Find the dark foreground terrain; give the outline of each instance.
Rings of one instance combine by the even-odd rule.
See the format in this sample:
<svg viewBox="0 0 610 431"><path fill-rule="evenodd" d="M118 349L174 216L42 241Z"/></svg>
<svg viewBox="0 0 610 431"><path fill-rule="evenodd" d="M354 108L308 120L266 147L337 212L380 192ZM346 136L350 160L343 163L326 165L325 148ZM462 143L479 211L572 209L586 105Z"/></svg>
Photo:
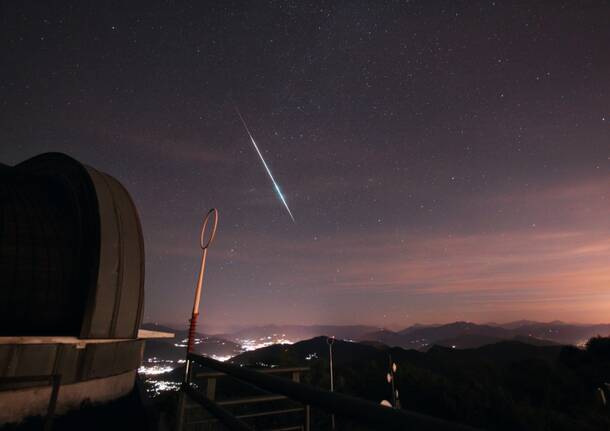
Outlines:
<svg viewBox="0 0 610 431"><path fill-rule="evenodd" d="M358 343L336 340L333 345L336 391L378 402L392 399L391 387L386 380L391 358L396 365L395 382L401 407L485 430L525 430L529 431L556 430L610 430L610 410L603 400L609 393L605 382L610 382L610 338L591 338L584 349L569 346L528 344L517 341L504 341L471 349L458 349L434 346L425 352L385 346L379 343ZM89 429L115 429L154 430L172 426L175 420L176 392L168 391L151 400L146 399L141 386L129 397L101 406L84 405L82 409L56 419L54 430ZM275 345L238 355L230 362L258 368L281 366L307 366L310 370L304 377L303 382L323 388L330 387L327 337L317 337L290 345ZM329 418L314 411L312 418L313 429L329 429ZM41 429L41 418L34 418L19 427L6 427L1 430ZM161 378L179 383L184 372L181 365ZM345 418L337 418L337 430L361 429L347 423ZM219 394L235 391L230 382L219 384Z"/></svg>
<svg viewBox="0 0 610 431"><path fill-rule="evenodd" d="M505 341L473 349L457 349L435 346L424 352L387 347L379 344L367 344L336 341L333 346L336 390L377 402L391 399L391 387L386 380L390 355L397 365L396 382L402 407L408 409L490 430L610 430L610 410L603 404L600 390L607 394L605 383L610 381L610 338L592 338L584 349L568 346L538 346L515 341ZM290 345L276 345L237 356L232 362L255 366L280 366L307 365L312 368L307 383L328 388L330 384L328 369L328 345L324 336Z"/></svg>

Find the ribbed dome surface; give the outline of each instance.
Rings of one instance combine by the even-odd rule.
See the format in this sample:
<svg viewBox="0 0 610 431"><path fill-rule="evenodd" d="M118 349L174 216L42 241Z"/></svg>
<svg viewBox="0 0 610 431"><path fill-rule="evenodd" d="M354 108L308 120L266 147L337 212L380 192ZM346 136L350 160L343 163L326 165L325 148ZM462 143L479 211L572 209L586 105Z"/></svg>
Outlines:
<svg viewBox="0 0 610 431"><path fill-rule="evenodd" d="M140 224L137 212L126 190L114 178L90 168L63 154L47 153L30 159L14 167L0 166L0 335L70 335L85 338L132 338L136 336L140 321L143 302L144 254Z"/></svg>

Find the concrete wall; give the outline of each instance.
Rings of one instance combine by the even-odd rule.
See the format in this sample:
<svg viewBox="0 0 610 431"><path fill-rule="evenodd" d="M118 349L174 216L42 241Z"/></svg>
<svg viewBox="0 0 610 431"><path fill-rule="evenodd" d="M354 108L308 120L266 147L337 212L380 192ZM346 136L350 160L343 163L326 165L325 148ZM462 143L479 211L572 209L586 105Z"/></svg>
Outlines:
<svg viewBox="0 0 610 431"><path fill-rule="evenodd" d="M144 345L144 340L104 340L100 343L95 340L82 344L45 343L41 344L1 344L2 339L0 337L0 377L27 376L62 374L62 385L96 378L112 376L137 369L141 363Z"/></svg>
<svg viewBox="0 0 610 431"><path fill-rule="evenodd" d="M135 380L136 371L132 370L118 375L74 383L61 386L58 395L56 413L61 414L73 409L78 409L83 401L87 400L93 403L100 402L106 402L128 394L133 388ZM0 391L0 424L19 422L25 418L32 416L45 415L48 408L51 391L51 386L42 386L6 391Z"/></svg>
<svg viewBox="0 0 610 431"><path fill-rule="evenodd" d="M137 370L142 360L144 340L80 340L75 338L75 343L29 343L28 337L21 337L22 343L8 343L15 340L0 337L0 383L4 377L35 376L57 374L61 375L61 384L56 412L61 413L80 406L83 401L102 402L118 398L128 393L133 387ZM0 424L7 422L19 422L29 416L46 414L51 390L51 386L39 386L41 383L24 382L14 384L10 387L3 386L0 392Z"/></svg>

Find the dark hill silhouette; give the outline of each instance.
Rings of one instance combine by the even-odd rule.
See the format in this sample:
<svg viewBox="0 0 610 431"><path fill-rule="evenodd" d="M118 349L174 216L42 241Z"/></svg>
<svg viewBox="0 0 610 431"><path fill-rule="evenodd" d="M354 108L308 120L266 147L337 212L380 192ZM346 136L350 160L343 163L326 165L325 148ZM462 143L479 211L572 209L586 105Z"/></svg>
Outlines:
<svg viewBox="0 0 610 431"><path fill-rule="evenodd" d="M259 340L275 334L275 339L284 338L294 341L325 335L345 339L374 343L378 343L410 349L425 350L436 344L450 347L454 345L458 348L473 348L503 340L517 340L524 343L539 345L552 344L582 344L588 339L597 335L605 336L610 334L610 324L589 325L571 324L558 321L544 323L523 320L504 324L487 324L483 325L470 322L457 322L441 325L414 325L399 331L380 329L362 325L349 325L345 326L331 325L266 325L241 330L233 333L208 336L219 348L224 340L226 346L246 339ZM169 327L145 323L142 328L176 333L175 344L186 338L187 334L186 328L177 330ZM238 353L240 347L220 349L225 357L230 352ZM207 336L203 334L197 335L202 338Z"/></svg>
<svg viewBox="0 0 610 431"><path fill-rule="evenodd" d="M386 329L382 329L382 330L366 333L358 337L357 340L362 342L369 341L373 341L385 344L389 346L401 346L404 341L404 337L400 334L396 332Z"/></svg>
<svg viewBox="0 0 610 431"><path fill-rule="evenodd" d="M610 339L593 339L587 350L556 345L539 346L512 340L499 342L472 349L458 349L434 345L424 352L399 348L338 341L333 345L336 390L376 402L390 398L390 388L385 379L390 355L397 365L396 384L400 394L401 405L405 408L490 430L557 430L561 431L610 429L610 411L597 401L598 388L610 379ZM318 337L290 345L272 346L239 355L232 361L248 365L308 365L312 370L305 378L305 382L325 388L329 388L328 359L328 347L325 337Z"/></svg>
<svg viewBox="0 0 610 431"><path fill-rule="evenodd" d="M363 325L264 325L262 326L256 326L243 329L226 334L218 334L223 338L234 340L253 339L258 339L275 334L280 334L293 341L298 341L312 338L318 336L331 336L343 339L356 339L362 334L378 330L375 327Z"/></svg>
<svg viewBox="0 0 610 431"><path fill-rule="evenodd" d="M550 340L538 338L531 336L521 335L517 335L512 339L525 344L529 344L539 346L557 346L562 344Z"/></svg>
<svg viewBox="0 0 610 431"><path fill-rule="evenodd" d="M563 344L577 344L586 342L589 338L597 336L608 336L610 333L610 325L606 324L590 325L585 325L569 324L558 321L547 323L536 323L519 327L513 330L516 333L523 335L532 336L536 338L549 340Z"/></svg>
<svg viewBox="0 0 610 431"><path fill-rule="evenodd" d="M386 330L366 334L358 340L365 340L378 341L393 346L397 346L405 348L422 349L424 350L439 342L445 345L449 345L450 340L465 336L464 340L470 339L470 341L465 343L465 347L475 347L480 345L485 342L491 343L506 339L512 338L514 335L511 331L498 327L486 325L480 325L469 322L454 322L454 323L443 325L425 326L419 325L410 327L398 332L394 332ZM473 343L476 337L478 337L479 343Z"/></svg>
<svg viewBox="0 0 610 431"><path fill-rule="evenodd" d="M501 327L507 329L516 329L521 327L535 324L539 324L539 322L529 320L521 319L523 320L519 320L500 324L494 323L488 323L488 325Z"/></svg>
<svg viewBox="0 0 610 431"><path fill-rule="evenodd" d="M429 328L433 328L441 326L444 326L441 324L431 324L427 325L421 324L415 324L413 325L408 327L402 330L396 332L400 335L406 335L417 330Z"/></svg>
<svg viewBox="0 0 610 431"><path fill-rule="evenodd" d="M440 346L461 349L468 349L480 347L485 345L494 344L503 341L503 338L486 335L474 334L465 334L450 338L438 340L434 342L434 346Z"/></svg>
<svg viewBox="0 0 610 431"><path fill-rule="evenodd" d="M185 328L177 330L169 327L150 323L146 323L142 325L143 329L174 333L174 338L147 341L145 345L144 360L155 357L164 360L176 361L181 359L185 359L186 355L185 344L184 340L188 337L188 332ZM196 333L194 337L201 341L194 345L195 352L207 355L225 356L233 356L240 353L242 349L240 345L228 340L219 337Z"/></svg>
<svg viewBox="0 0 610 431"><path fill-rule="evenodd" d="M545 323L526 321L519 321L501 325L482 325L470 322L455 322L450 324L425 326L415 325L398 332L387 330L375 331L364 334L357 339L361 341L377 341L392 346L424 350L435 344L450 345L464 345L461 347L476 347L485 343L492 343L501 340L509 340L513 339L532 344L541 344L543 340L558 344L581 344L591 337L610 335L610 324L587 325L571 324L558 321Z"/></svg>
<svg viewBox="0 0 610 431"><path fill-rule="evenodd" d="M329 355L328 337L316 337L309 340L302 341L291 345L284 344L280 345L278 344L248 352L243 353L231 359L231 362L252 366L264 364L267 365L274 365L280 363L294 365L308 365L312 359L327 359ZM335 340L333 344L333 354L335 363L339 365L346 362L350 362L355 358L362 360L377 359L383 356L388 347L384 346L373 346L360 343L348 342L340 340Z"/></svg>
<svg viewBox="0 0 610 431"><path fill-rule="evenodd" d="M499 343L505 341L516 341L520 343L538 346L558 346L559 344L548 340L538 339L534 337L519 335L506 339L504 338L478 334L464 334L453 338L435 341L434 345L454 348L459 349L469 349L481 347L487 345Z"/></svg>
<svg viewBox="0 0 610 431"><path fill-rule="evenodd" d="M513 334L503 328L486 325L480 325L469 322L455 322L450 324L433 327L426 327L417 329L410 332L407 334L412 338L418 338L430 340L435 340L454 337L466 334L471 334L484 335L494 337L506 338Z"/></svg>

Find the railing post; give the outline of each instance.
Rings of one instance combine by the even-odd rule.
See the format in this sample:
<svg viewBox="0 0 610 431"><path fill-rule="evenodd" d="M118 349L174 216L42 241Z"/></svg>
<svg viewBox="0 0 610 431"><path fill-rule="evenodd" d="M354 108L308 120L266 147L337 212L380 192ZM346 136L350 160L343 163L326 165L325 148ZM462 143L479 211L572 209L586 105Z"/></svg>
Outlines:
<svg viewBox="0 0 610 431"><path fill-rule="evenodd" d="M305 418L304 431L309 431L310 429L310 407L309 405L305 405ZM296 383L300 383L300 371L293 371L292 374L292 380Z"/></svg>
<svg viewBox="0 0 610 431"><path fill-rule="evenodd" d="M186 409L186 394L185 392L187 388L189 383L183 383L183 386L179 392L178 390L178 405L175 426L175 431L182 431L184 422L184 416Z"/></svg>
<svg viewBox="0 0 610 431"><path fill-rule="evenodd" d="M207 379L206 392L207 398L211 400L215 400L216 379L217 378L209 378Z"/></svg>
<svg viewBox="0 0 610 431"><path fill-rule="evenodd" d="M44 431L51 431L53 423L58 396L61 383L61 375L56 374L51 376L51 384L52 386L48 409L43 428Z"/></svg>

